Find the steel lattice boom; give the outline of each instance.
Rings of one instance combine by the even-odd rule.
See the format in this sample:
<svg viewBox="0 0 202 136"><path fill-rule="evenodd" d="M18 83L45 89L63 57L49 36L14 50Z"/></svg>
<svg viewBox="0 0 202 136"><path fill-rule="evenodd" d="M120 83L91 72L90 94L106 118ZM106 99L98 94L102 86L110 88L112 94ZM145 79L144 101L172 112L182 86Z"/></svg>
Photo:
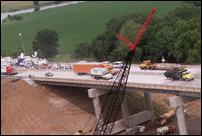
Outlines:
<svg viewBox="0 0 202 136"><path fill-rule="evenodd" d="M100 116L98 120L97 125L94 132L94 135L110 135L111 133L118 114L124 97L126 86L130 70L132 59L132 58L134 55L136 48L137 44L143 35L147 28L154 12L157 10L154 8L146 20L141 27L132 45L132 43L131 43L125 38L121 35L117 35L118 38L122 40L125 44L129 46L130 48L129 52L128 52L124 61L123 67L121 68L120 69L112 86L110 90L109 91L102 109L101 112Z"/></svg>

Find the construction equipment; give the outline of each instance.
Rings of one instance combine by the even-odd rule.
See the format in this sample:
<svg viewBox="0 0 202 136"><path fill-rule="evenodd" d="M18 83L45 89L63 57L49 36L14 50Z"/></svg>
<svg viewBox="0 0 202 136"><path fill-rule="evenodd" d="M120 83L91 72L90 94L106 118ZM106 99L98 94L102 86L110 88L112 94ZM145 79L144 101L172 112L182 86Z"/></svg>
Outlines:
<svg viewBox="0 0 202 136"><path fill-rule="evenodd" d="M143 70L143 69L146 70L146 69L153 70L166 70L175 68L182 69L186 69L186 67L183 67L179 64L165 63L153 63L155 64L151 63L151 60L145 60L147 61L142 61L144 62L140 65L140 69Z"/></svg>
<svg viewBox="0 0 202 136"><path fill-rule="evenodd" d="M187 70L187 69L180 70L178 69L174 69L170 70L167 70L164 74L167 78L171 78L171 80L173 80L177 79L182 78L182 79L187 81L192 80L194 79L194 75L192 74L188 71Z"/></svg>
<svg viewBox="0 0 202 136"><path fill-rule="evenodd" d="M169 122L174 120L175 114L176 113L172 110L173 111L169 111L169 112L164 114L160 116L159 120L157 122L158 125L165 125Z"/></svg>
<svg viewBox="0 0 202 136"><path fill-rule="evenodd" d="M126 38L124 38L121 34L117 35L118 38L122 40L125 44L129 46L130 49L125 58L122 69L121 67L118 72L115 80L111 88L108 93L104 104L102 107L101 113L99 118L97 122L96 129L95 127L94 135L110 135L114 126L118 113L124 97L126 86L130 70L132 59L132 58L134 55L136 48L137 44L145 32L156 9L154 8L146 20L141 27L132 45Z"/></svg>
<svg viewBox="0 0 202 136"><path fill-rule="evenodd" d="M166 126L162 126L164 127L157 128L157 134L155 135L162 135L170 133L172 133L176 132L176 127L168 125Z"/></svg>

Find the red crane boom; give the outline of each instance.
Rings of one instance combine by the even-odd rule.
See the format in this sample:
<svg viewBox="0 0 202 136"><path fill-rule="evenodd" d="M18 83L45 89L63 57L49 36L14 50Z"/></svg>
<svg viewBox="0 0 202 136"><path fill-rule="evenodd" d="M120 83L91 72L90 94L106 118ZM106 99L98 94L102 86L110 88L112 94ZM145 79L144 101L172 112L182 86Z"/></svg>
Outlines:
<svg viewBox="0 0 202 136"><path fill-rule="evenodd" d="M133 43L133 44L129 42L126 38L124 38L121 34L117 35L118 38L122 40L125 44L129 46L131 51L135 51L136 49L137 44L147 29L148 26L151 20L152 16L156 11L155 7L151 12L146 20L143 24L138 32L138 33Z"/></svg>

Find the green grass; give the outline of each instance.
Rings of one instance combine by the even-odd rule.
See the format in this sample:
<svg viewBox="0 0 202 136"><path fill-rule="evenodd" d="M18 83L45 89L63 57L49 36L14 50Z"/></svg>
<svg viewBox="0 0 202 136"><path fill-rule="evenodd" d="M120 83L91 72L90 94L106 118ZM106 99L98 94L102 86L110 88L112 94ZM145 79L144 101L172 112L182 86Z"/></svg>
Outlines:
<svg viewBox="0 0 202 136"><path fill-rule="evenodd" d="M85 2L49 9L44 10L31 13L21 14L24 20L16 21L13 23L3 24L1 27L1 50L3 51L4 49L15 50L18 46L22 47L21 38L19 37L19 33L22 33L22 37L23 41L26 51L32 51L32 41L34 40L35 36L39 30L47 28L48 29L54 29L59 35L59 44L62 45L58 48L59 54L71 54L74 50L76 44L83 42L89 42L99 34L105 30L105 25L106 21L114 17L119 17L131 12L144 12L149 14L152 9L156 7L156 13L153 15L162 17L164 12L166 13L180 5L181 1L125 1L88 1L90 2Z"/></svg>
<svg viewBox="0 0 202 136"><path fill-rule="evenodd" d="M1 13L10 12L11 12L27 9L34 8L35 6L33 3L33 1L1 1ZM39 1L39 6L43 6L47 5L54 4L54 1Z"/></svg>

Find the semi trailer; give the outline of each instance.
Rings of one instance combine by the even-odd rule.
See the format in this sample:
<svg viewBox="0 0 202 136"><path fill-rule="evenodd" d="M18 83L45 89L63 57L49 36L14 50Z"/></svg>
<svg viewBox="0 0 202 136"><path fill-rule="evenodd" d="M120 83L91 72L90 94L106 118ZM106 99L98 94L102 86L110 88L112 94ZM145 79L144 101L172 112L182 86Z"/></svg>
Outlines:
<svg viewBox="0 0 202 136"><path fill-rule="evenodd" d="M74 74L75 73L79 75L86 74L91 74L91 73L90 69L95 68L107 68L110 74L114 75L115 73L116 75L116 71L113 69L112 65L106 63L96 62L89 62L84 61L75 63L71 64L73 65Z"/></svg>

